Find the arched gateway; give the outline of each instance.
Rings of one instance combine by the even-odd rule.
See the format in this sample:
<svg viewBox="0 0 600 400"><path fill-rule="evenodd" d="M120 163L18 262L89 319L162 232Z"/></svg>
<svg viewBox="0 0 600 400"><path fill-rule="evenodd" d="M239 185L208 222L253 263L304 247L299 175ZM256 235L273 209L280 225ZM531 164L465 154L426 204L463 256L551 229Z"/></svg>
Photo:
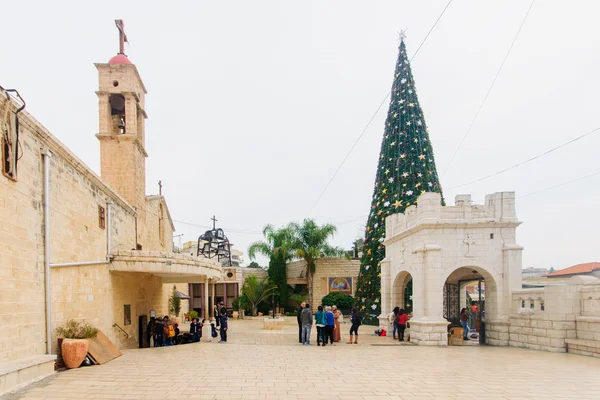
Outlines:
<svg viewBox="0 0 600 400"><path fill-rule="evenodd" d="M516 244L516 227L521 224L516 218L514 192L501 192L486 196L485 205L471 205L470 195L460 195L456 197L455 206L442 206L440 193L424 193L419 196L416 206L409 206L403 214L394 214L387 217L385 225L386 233L386 256L381 265L381 276L382 314L379 318L381 326L387 326L387 316L395 306L405 306L404 293L408 281L412 279L412 297L411 342L421 345L446 345L449 320L455 318L455 309L462 300L459 293L466 282L481 279L485 280L486 343L496 345L508 345L508 319L510 312L512 291L521 290L521 267L522 247ZM450 292L456 287L456 293Z"/></svg>

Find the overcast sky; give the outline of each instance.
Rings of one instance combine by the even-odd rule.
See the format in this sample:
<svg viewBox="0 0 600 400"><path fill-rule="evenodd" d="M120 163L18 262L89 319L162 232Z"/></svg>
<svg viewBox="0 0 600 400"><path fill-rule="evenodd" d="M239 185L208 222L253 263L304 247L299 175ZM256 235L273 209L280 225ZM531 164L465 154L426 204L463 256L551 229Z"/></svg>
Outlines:
<svg viewBox="0 0 600 400"><path fill-rule="evenodd" d="M4 34L0 67L0 85L17 88L27 101L27 110L99 174L97 91L97 73L93 62L107 62L118 50L118 36L113 19L123 18L130 44L125 51L138 68L147 88L147 194L157 194L160 179L173 219L209 227L213 213L236 247L246 252L248 244L261 238L260 231L266 223L280 225L307 217L318 196L390 88L397 54L397 31L407 29L407 50L411 57L448 1L317 1L287 2L269 1L126 2L122 1L85 2L75 1L2 2ZM476 203L482 203L486 193L515 190L517 197L599 171L600 131L516 170L458 189L447 189L516 164L600 126L600 31L597 26L600 1L537 1L483 109L452 165L445 171L505 55L530 3L524 0L485 1L455 0L413 61L412 70L433 145L445 198L453 205L456 193L471 193ZM600 261L598 240L600 174L590 178L517 200L517 216L524 222L518 229L517 242L525 247L523 266L564 268L581 262ZM387 107L386 103L310 216L339 226L333 244L347 247L360 236L369 210ZM184 240L195 240L206 228L176 222L177 233L184 233Z"/></svg>

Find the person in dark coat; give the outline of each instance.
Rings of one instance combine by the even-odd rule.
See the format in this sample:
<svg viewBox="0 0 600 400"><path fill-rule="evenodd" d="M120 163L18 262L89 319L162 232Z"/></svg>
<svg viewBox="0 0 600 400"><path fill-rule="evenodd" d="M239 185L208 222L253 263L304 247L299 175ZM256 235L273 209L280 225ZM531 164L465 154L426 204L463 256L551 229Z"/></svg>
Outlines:
<svg viewBox="0 0 600 400"><path fill-rule="evenodd" d="M149 322L146 328L146 332L147 342L148 346L146 347L151 347L151 338L154 338L155 324L155 317L151 317Z"/></svg>
<svg viewBox="0 0 600 400"><path fill-rule="evenodd" d="M221 339L218 343L226 343L227 341L228 320L227 316L227 312L225 308L221 308L220 323L220 335Z"/></svg>
<svg viewBox="0 0 600 400"><path fill-rule="evenodd" d="M299 343L303 343L302 336L302 327L301 314L303 309L305 308L306 302L302 302L300 305L297 310L297 320L299 331Z"/></svg>
<svg viewBox="0 0 600 400"><path fill-rule="evenodd" d="M190 333L192 336L192 342L195 343L200 341L202 327L202 323L198 322L198 318L194 318L191 323L190 326Z"/></svg>
<svg viewBox="0 0 600 400"><path fill-rule="evenodd" d="M154 347L162 347L163 345L163 330L164 326L161 319L156 317L155 321L154 330Z"/></svg>
<svg viewBox="0 0 600 400"><path fill-rule="evenodd" d="M215 320L216 326L219 327L220 311L219 305L215 303L213 313Z"/></svg>

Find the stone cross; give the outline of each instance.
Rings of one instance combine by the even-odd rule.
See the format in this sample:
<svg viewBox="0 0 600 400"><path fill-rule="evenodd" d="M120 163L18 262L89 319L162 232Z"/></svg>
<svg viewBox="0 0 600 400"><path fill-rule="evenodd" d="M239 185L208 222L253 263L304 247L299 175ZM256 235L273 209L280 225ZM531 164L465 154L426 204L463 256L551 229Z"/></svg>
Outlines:
<svg viewBox="0 0 600 400"><path fill-rule="evenodd" d="M120 20L115 20L116 27L118 28L119 32L119 54L124 54L124 44L125 42L129 43L126 35L124 29L124 24L123 20L118 19Z"/></svg>
<svg viewBox="0 0 600 400"><path fill-rule="evenodd" d="M162 182L160 179L158 183L159 189L159 195L162 195Z"/></svg>
<svg viewBox="0 0 600 400"><path fill-rule="evenodd" d="M472 239L471 238L470 234L467 234L467 236L463 242L463 243L467 245L468 249L466 253L465 252L465 257L474 257L471 255L469 255L470 251L470 247L475 244L475 241Z"/></svg>
<svg viewBox="0 0 600 400"><path fill-rule="evenodd" d="M401 245L401 253L402 257L401 264L404 264L405 262L404 251L405 253L406 249L403 244L402 242Z"/></svg>

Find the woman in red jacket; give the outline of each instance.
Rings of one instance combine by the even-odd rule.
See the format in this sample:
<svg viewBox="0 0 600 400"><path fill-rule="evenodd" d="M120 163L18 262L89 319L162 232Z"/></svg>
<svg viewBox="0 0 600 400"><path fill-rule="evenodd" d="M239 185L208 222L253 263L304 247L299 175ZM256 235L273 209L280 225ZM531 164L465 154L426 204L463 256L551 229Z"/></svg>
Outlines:
<svg viewBox="0 0 600 400"><path fill-rule="evenodd" d="M404 334L408 320L409 318L404 309L400 309L398 313L397 321L399 330L398 337L399 337L399 341L404 341Z"/></svg>

